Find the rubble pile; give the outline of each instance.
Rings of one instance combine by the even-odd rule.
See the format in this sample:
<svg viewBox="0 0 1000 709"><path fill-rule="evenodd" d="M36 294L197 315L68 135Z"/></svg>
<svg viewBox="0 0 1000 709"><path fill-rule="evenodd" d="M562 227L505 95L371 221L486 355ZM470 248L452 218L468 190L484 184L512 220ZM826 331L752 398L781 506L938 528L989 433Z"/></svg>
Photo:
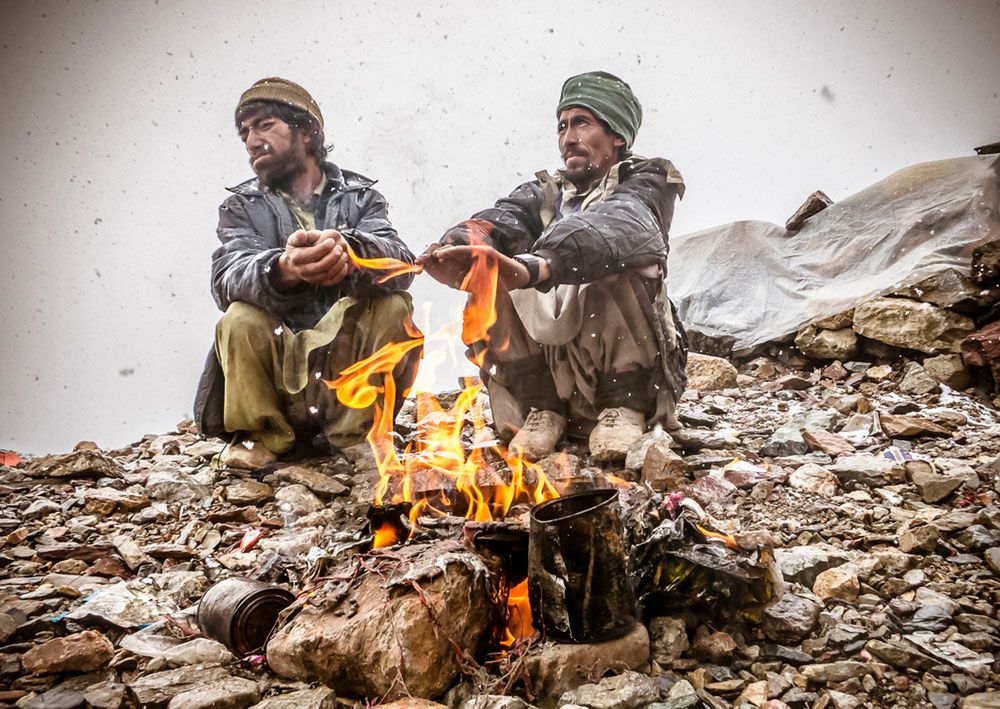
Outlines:
<svg viewBox="0 0 1000 709"><path fill-rule="evenodd" d="M282 462L261 470L225 469L212 464L225 443L198 439L188 421L172 434L148 437L130 448L106 452L84 442L73 452L0 467L0 702L10 706L329 707L384 700L397 706L435 706L405 697L410 693L451 706L716 707L845 707L878 706L993 707L1000 701L1000 427L993 409L930 361L880 364L850 360L819 365L760 356L739 366L707 355L691 355L691 384L679 407L681 431L651 431L633 448L624 466L600 468L572 444L540 465L564 491L616 483L631 544L653 538L636 521L651 511L669 522L668 508L705 520L744 550L767 549L776 585L767 603L754 604L738 594L723 614L694 576L657 595L641 592L658 554L631 554L642 622L620 639L586 645L525 640L499 654L487 641L492 615L475 590L495 570L462 541L471 526L453 518L439 520L436 547L413 543L371 551L366 517L377 475L370 452ZM266 648L240 657L197 628L196 606L211 584L233 576L277 583L298 595L291 615ZM348 661L370 670L352 680L341 668ZM400 429L415 429L411 405L400 414Z"/></svg>

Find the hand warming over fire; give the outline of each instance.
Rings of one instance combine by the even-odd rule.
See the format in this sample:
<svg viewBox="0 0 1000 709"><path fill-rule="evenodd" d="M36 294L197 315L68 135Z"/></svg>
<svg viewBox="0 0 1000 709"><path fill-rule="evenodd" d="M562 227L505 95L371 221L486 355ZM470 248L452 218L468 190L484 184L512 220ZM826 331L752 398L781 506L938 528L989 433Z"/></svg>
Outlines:
<svg viewBox="0 0 1000 709"><path fill-rule="evenodd" d="M493 267L498 270L498 285L502 285L508 290L522 288L529 283L531 277L527 266L486 245L458 245L452 246L435 244L417 259L417 263L436 280L450 287L467 291L471 290L467 276L475 260L482 260L488 268ZM549 279L549 270L547 262L540 258L539 283Z"/></svg>
<svg viewBox="0 0 1000 709"><path fill-rule="evenodd" d="M347 242L337 230L300 230L293 233L286 243L285 251L278 259L281 285L292 287L304 282L320 286L330 286L338 284L347 276L351 269Z"/></svg>

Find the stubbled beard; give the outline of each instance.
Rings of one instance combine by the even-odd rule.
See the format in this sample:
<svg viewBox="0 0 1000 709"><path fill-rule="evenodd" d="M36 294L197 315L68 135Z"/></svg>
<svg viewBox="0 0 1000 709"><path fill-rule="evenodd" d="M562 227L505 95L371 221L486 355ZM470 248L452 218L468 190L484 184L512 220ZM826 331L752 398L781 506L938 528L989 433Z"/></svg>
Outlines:
<svg viewBox="0 0 1000 709"><path fill-rule="evenodd" d="M254 168L260 183L273 190L279 190L286 191L295 177L302 173L304 166L303 162L290 152L279 157L274 153L270 164L258 170Z"/></svg>

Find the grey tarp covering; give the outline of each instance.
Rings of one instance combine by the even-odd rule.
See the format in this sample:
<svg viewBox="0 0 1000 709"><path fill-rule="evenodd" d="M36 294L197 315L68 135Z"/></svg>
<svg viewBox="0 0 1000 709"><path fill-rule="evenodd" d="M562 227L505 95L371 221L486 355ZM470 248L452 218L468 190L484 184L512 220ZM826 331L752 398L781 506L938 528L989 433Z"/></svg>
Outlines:
<svg viewBox="0 0 1000 709"><path fill-rule="evenodd" d="M998 193L1000 158L992 155L938 161L910 166L809 218L801 230L793 233L771 223L752 221L737 222L671 239L669 293L686 327L709 336L733 336L735 349L751 347L794 332L811 321L840 313L874 297L920 281L951 266L968 274L973 248L1000 237L1000 197Z"/></svg>

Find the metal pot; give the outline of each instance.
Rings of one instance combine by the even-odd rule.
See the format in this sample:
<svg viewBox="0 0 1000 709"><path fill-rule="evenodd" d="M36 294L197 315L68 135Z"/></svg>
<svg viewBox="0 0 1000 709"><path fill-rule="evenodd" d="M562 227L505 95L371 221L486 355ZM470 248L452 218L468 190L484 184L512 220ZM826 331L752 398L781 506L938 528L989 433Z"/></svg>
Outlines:
<svg viewBox="0 0 1000 709"><path fill-rule="evenodd" d="M556 499L539 505L531 511L528 569L529 596L534 620L548 637L569 642L598 642L621 637L634 627L636 620L634 593L629 581L617 490L593 490Z"/></svg>
<svg viewBox="0 0 1000 709"><path fill-rule="evenodd" d="M263 647L276 624L279 614L295 600L295 596L286 589L262 582L244 578L234 577L216 583L206 592L199 603L197 615L198 624L204 633L226 645L236 656L241 657L259 650Z"/></svg>

